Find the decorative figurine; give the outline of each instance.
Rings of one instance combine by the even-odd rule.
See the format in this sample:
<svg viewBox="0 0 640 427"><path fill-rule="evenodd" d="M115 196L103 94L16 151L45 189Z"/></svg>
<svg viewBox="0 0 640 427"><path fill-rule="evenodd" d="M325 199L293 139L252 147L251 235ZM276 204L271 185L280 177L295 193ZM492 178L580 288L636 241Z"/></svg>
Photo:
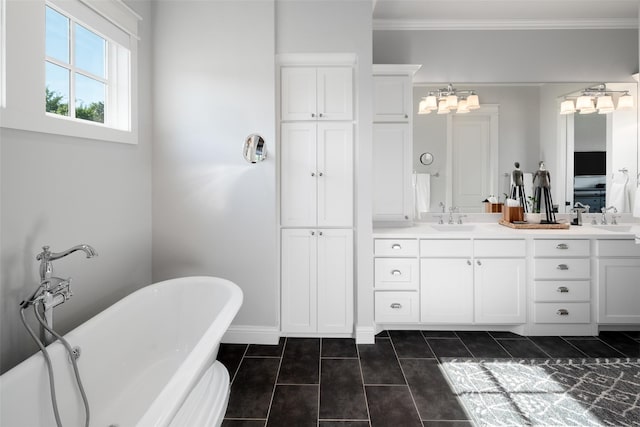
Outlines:
<svg viewBox="0 0 640 427"><path fill-rule="evenodd" d="M510 198L513 199L519 199L519 200L524 212L528 211L527 207L525 191L524 184L524 175L520 168L519 162L515 162L514 165L516 169L512 171L512 181Z"/></svg>
<svg viewBox="0 0 640 427"><path fill-rule="evenodd" d="M544 201L546 217L546 221L541 221L541 223L555 224L556 223L555 215L553 211L553 207L550 189L550 184L551 180L550 173L546 169L543 161L539 161L539 168L536 172L533 177L535 206L534 211L536 210L540 213L540 208L543 196L544 197Z"/></svg>

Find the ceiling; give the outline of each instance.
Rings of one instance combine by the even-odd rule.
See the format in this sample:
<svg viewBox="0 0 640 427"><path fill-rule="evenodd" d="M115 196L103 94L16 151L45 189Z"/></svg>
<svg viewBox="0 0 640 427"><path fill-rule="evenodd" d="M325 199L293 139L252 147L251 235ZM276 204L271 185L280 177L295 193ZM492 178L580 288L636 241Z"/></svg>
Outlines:
<svg viewBox="0 0 640 427"><path fill-rule="evenodd" d="M374 0L374 29L484 29L589 28L638 28L638 0Z"/></svg>

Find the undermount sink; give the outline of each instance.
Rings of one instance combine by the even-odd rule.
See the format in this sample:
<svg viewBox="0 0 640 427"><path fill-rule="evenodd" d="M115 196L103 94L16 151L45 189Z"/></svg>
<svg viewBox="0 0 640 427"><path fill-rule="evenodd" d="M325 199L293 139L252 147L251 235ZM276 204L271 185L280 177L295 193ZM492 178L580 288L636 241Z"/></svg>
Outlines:
<svg viewBox="0 0 640 427"><path fill-rule="evenodd" d="M628 232L631 230L632 226L628 225L594 225L595 228L616 232Z"/></svg>
<svg viewBox="0 0 640 427"><path fill-rule="evenodd" d="M446 232L467 232L472 231L477 227L472 224L430 224L430 226L436 230Z"/></svg>

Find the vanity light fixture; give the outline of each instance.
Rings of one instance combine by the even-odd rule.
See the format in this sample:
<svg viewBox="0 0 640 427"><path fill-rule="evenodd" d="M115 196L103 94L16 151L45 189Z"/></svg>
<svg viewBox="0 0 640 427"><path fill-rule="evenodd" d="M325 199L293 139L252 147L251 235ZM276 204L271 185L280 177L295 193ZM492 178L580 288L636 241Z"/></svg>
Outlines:
<svg viewBox="0 0 640 427"><path fill-rule="evenodd" d="M565 100L560 105L560 115L572 114L578 112L581 114L589 114L597 112L600 114L605 114L613 112L617 110L629 110L634 108L633 96L627 91L607 90L605 83L600 85L583 89L576 94L572 94L565 96ZM614 97L618 96L617 109L614 104Z"/></svg>
<svg viewBox="0 0 640 427"><path fill-rule="evenodd" d="M460 114L468 113L472 110L480 108L479 99L474 90L457 90L450 84L445 88L427 92L429 93L420 101L418 109L418 114L429 114L433 111L437 110L437 114L447 114L455 110Z"/></svg>

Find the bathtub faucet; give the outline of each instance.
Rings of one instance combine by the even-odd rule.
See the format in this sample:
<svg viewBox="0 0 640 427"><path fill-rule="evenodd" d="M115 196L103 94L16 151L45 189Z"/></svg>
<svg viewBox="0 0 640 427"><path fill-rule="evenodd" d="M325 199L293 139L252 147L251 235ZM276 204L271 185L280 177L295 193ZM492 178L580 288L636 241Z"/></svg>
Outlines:
<svg viewBox="0 0 640 427"><path fill-rule="evenodd" d="M81 244L61 252L54 253L49 250L50 246L42 246L43 251L36 256L36 260L40 261L40 281L42 285L47 279L51 278L53 269L51 262L64 257L72 253L80 250L85 252L87 258L91 258L98 255L94 248L86 244Z"/></svg>

